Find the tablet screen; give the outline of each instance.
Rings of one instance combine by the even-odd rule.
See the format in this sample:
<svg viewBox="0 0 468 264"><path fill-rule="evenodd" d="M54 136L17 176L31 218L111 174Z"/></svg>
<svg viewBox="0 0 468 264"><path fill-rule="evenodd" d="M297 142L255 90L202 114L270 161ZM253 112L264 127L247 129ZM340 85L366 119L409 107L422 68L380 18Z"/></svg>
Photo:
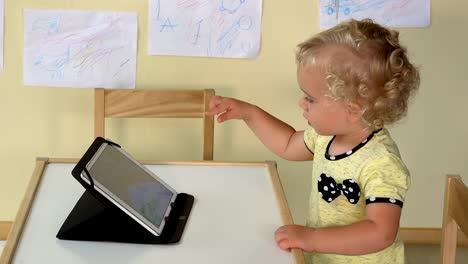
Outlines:
<svg viewBox="0 0 468 264"><path fill-rule="evenodd" d="M144 223L151 223L158 234L161 232L164 223L164 219L169 213L171 208L170 204L175 200L176 192L150 171L142 165L137 162L120 148L104 143L96 153L87 166L88 170L96 185L117 202L131 212L137 211Z"/></svg>

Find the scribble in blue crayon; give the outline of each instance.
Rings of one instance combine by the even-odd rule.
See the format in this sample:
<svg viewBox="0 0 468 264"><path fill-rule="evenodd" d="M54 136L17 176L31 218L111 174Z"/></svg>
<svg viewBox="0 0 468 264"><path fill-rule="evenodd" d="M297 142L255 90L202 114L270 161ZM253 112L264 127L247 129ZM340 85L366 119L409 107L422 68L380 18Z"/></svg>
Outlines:
<svg viewBox="0 0 468 264"><path fill-rule="evenodd" d="M356 4L353 6L349 6L351 7L349 8L354 7L352 11L354 13L369 9L382 6L388 2L388 0L374 0L372 1L365 1L360 4ZM351 9L350 12L351 14Z"/></svg>
<svg viewBox="0 0 468 264"><path fill-rule="evenodd" d="M203 19L199 21L196 24L196 32L193 37L193 41L191 43L192 45L196 45L197 44L200 37L201 25L201 24L203 21Z"/></svg>
<svg viewBox="0 0 468 264"><path fill-rule="evenodd" d="M227 49L231 48L233 44L237 39L238 35L239 35L241 30L242 30L246 31L251 29L252 27L252 18L247 16L242 16L235 23L222 34L220 38L217 39L217 50L223 55Z"/></svg>
<svg viewBox="0 0 468 264"><path fill-rule="evenodd" d="M210 33L208 37L207 55L207 56L211 57L213 55L212 48L212 44L211 46L212 40L212 34Z"/></svg>
<svg viewBox="0 0 468 264"><path fill-rule="evenodd" d="M59 30L59 26L61 18L61 16L55 16L57 17L43 18L39 18L33 21L32 26L32 31L44 31L48 33L46 34L50 34L57 33Z"/></svg>
<svg viewBox="0 0 468 264"><path fill-rule="evenodd" d="M38 68L50 73L50 78L53 80L59 80L63 78L64 74L64 69L66 65L70 62L70 51L68 48L63 54L57 55L40 55L34 60L33 65Z"/></svg>
<svg viewBox="0 0 468 264"><path fill-rule="evenodd" d="M131 59L127 59L127 60L121 63L120 66L121 67L122 67L127 64L130 60Z"/></svg>
<svg viewBox="0 0 468 264"><path fill-rule="evenodd" d="M220 7L220 11L223 12L227 12L230 14L236 13L246 1L247 0L221 0ZM228 5L231 4L231 6ZM226 3L229 2L231 3Z"/></svg>
<svg viewBox="0 0 468 264"><path fill-rule="evenodd" d="M119 69L114 73L113 77L115 77L123 71L124 67L124 66L129 65L127 64L131 61L130 60L128 57L126 60L121 63Z"/></svg>
<svg viewBox="0 0 468 264"><path fill-rule="evenodd" d="M165 24L160 25L161 29L160 28L160 32L162 32L167 28L171 29L174 33L174 28L178 26L177 24L172 24L172 23L168 17L165 22L163 23Z"/></svg>
<svg viewBox="0 0 468 264"><path fill-rule="evenodd" d="M344 15L348 16L364 11L372 9L381 8L387 4L391 3L395 5L396 0L368 0L364 1L348 0L340 0L338 10L342 10ZM330 4L324 6L326 14L331 16L336 12L335 8L334 3L330 2ZM399 2L403 2L403 5L410 0L399 0Z"/></svg>
<svg viewBox="0 0 468 264"><path fill-rule="evenodd" d="M156 13L156 20L159 20L160 18L160 6L161 8L160 4L160 0L155 0L156 2L156 9L155 7Z"/></svg>
<svg viewBox="0 0 468 264"><path fill-rule="evenodd" d="M343 12L344 12L345 15L349 15L351 12L350 8L346 7Z"/></svg>

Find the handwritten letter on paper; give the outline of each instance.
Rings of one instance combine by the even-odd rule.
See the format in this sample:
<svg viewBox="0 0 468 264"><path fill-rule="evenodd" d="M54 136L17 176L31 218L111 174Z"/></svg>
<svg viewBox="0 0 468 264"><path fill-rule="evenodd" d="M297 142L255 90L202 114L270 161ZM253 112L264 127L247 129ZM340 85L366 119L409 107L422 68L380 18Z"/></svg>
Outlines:
<svg viewBox="0 0 468 264"><path fill-rule="evenodd" d="M341 22L351 18L358 19L370 18L376 22L389 27L427 27L430 23L430 0L320 0L320 27L324 29L332 27Z"/></svg>
<svg viewBox="0 0 468 264"><path fill-rule="evenodd" d="M136 70L137 28L137 13L53 10L36 10L26 9L24 13L24 84L31 86L82 87L121 88L135 88Z"/></svg>
<svg viewBox="0 0 468 264"><path fill-rule="evenodd" d="M243 58L253 58L258 55L260 46L261 16L262 0L150 0L149 19L149 54L158 55L201 56L212 57Z"/></svg>

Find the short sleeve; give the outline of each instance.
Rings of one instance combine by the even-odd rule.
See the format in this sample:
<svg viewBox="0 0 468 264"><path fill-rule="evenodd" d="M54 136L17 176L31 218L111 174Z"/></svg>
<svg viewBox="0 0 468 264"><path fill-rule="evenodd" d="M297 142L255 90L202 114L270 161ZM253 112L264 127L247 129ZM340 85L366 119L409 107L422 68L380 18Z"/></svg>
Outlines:
<svg viewBox="0 0 468 264"><path fill-rule="evenodd" d="M318 135L314 129L310 127L304 131L304 143L305 145L312 154L314 154L314 150L315 148L316 142Z"/></svg>
<svg viewBox="0 0 468 264"><path fill-rule="evenodd" d="M366 167L361 175L360 181L362 185L362 190L366 200L366 204L373 203L391 203L403 206L406 193L410 186L410 176L408 170L400 158L390 153L381 158L374 161Z"/></svg>

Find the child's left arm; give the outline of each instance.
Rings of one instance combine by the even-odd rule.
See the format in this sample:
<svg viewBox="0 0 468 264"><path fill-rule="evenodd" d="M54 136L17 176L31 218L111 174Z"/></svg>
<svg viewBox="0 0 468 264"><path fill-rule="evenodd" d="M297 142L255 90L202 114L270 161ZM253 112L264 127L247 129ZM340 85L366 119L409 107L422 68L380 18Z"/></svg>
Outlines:
<svg viewBox="0 0 468 264"><path fill-rule="evenodd" d="M308 252L314 252L335 254L348 255L359 255L368 254L380 251L391 245L395 240L399 227L401 209L398 205L387 203L372 203L367 205L366 212L367 219L356 223L344 226L329 227L316 229L297 225L288 225L280 227L275 233L275 239L280 248L284 250L289 250L293 248L298 248Z"/></svg>

